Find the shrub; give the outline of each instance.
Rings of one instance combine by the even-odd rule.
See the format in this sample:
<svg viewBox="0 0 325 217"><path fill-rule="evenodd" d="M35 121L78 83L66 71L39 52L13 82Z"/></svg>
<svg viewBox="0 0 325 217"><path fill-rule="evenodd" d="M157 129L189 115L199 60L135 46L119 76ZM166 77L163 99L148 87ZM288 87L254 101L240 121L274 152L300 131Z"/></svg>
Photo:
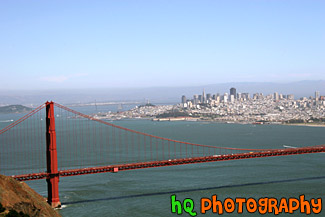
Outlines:
<svg viewBox="0 0 325 217"><path fill-rule="evenodd" d="M29 217L29 215L22 213L24 212L19 212L18 214L18 212L14 210L10 210L8 214L7 213L6 217Z"/></svg>
<svg viewBox="0 0 325 217"><path fill-rule="evenodd" d="M6 210L2 205L0 202L0 213L4 212Z"/></svg>

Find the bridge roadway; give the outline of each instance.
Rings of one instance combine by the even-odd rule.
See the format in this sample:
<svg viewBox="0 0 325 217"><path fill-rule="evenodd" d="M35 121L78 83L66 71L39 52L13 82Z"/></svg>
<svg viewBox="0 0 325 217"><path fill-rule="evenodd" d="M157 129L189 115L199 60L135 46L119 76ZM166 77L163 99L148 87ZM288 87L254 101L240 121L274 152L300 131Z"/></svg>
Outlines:
<svg viewBox="0 0 325 217"><path fill-rule="evenodd" d="M56 174L50 174L45 172L11 176L15 179L21 181L26 181L44 179L49 178L52 176L57 176L61 177L82 175L91 174L110 172L115 172L129 170L141 169L159 167L170 166L174 166L178 165L200 163L221 161L236 160L253 158L272 157L277 156L296 155L303 154L320 153L325 152L325 144L320 146L315 146L299 148L281 149L277 149L268 151L258 152L243 153L237 154L217 155L191 158L175 159L166 160L135 163L114 165L95 167L85 168L66 170L61 170Z"/></svg>

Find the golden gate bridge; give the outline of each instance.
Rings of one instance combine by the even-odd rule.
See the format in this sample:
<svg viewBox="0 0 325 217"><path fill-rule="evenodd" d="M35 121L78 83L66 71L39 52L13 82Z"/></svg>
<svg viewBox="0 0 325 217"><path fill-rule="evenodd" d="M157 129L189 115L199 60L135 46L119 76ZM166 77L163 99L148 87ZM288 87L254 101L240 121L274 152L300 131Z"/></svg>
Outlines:
<svg viewBox="0 0 325 217"><path fill-rule="evenodd" d="M20 181L46 179L48 188L48 203L53 207L60 207L59 190L59 177L73 176L111 172L188 164L256 158L292 155L316 153L325 152L325 145L312 146L296 148L278 149L249 149L221 147L190 143L156 136L119 126L81 113L54 102L46 102L29 113L6 127L0 130L0 173L14 178Z"/></svg>

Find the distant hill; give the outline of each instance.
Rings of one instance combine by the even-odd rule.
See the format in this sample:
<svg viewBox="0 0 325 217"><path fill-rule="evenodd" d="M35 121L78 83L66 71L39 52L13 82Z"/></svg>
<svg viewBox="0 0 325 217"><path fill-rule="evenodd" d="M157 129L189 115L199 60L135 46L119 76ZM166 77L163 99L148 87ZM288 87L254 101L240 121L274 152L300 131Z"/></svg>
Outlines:
<svg viewBox="0 0 325 217"><path fill-rule="evenodd" d="M33 109L25 106L19 105L8 105L10 106L6 106L0 107L0 113L23 113L28 112L32 110Z"/></svg>
<svg viewBox="0 0 325 217"><path fill-rule="evenodd" d="M314 96L315 91L320 91L321 95L325 96L325 80L306 80L302 81L281 83L271 82L242 82L220 83L214 83L212 80L211 84L192 86L151 87L135 88L103 88L81 89L33 90L0 90L0 104L19 104L37 106L47 101L53 100L54 101L61 104L65 104L99 102L121 102L134 101L146 103L149 99L153 104L162 103L180 103L182 95L186 95L187 98L192 98L194 94L202 94L203 89L204 87L206 93L216 94L217 93L224 94L226 91L229 95L229 89L234 86L237 90L237 93L257 93L272 94L276 92L284 94L294 94L295 98Z"/></svg>

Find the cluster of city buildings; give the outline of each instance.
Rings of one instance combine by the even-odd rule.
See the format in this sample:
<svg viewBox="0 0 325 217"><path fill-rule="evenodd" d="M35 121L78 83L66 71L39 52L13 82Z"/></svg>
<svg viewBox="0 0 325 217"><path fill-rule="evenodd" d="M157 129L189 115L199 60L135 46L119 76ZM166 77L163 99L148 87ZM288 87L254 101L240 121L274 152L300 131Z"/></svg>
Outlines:
<svg viewBox="0 0 325 217"><path fill-rule="evenodd" d="M230 94L226 93L222 95L218 94L205 94L204 89L202 95L194 95L192 99L186 99L186 96L182 96L180 105L181 109L187 112L190 116L197 117L201 117L201 119L228 122L259 123L298 123L321 122L325 121L325 97L320 95L320 91L316 91L314 97L303 97L296 100L293 94L285 95L277 92L265 96L261 93L256 93L252 96L248 93L237 93L235 88L230 88Z"/></svg>
<svg viewBox="0 0 325 217"><path fill-rule="evenodd" d="M205 93L204 89L202 95L195 94L192 99L188 99L184 94L181 99L182 105L183 107L188 108L196 107L199 108L201 104L202 105L207 105L214 106L220 103L228 103L243 102L251 100L272 99L276 101L283 100L283 99L294 100L294 95L292 94L284 95L280 93L280 94L276 92L273 94L271 94L264 96L263 93L256 93L251 96L249 93L237 93L236 88L231 88L229 94L225 92L222 96L218 93L213 95L209 93L205 94ZM317 92L315 93L319 95L319 91L315 91ZM320 99L320 96L316 97Z"/></svg>
<svg viewBox="0 0 325 217"><path fill-rule="evenodd" d="M231 88L229 93L221 94L206 94L204 89L202 95L195 94L192 99L187 99L186 96L182 96L181 103L174 105L156 105L148 104L136 107L130 110L117 112L99 113L94 116L97 118L108 119L112 120L145 118L160 121L166 121L185 120L194 121L192 120L214 121L232 123L279 124L288 123L325 123L325 97L320 95L319 91L315 91L315 96L305 97L296 100L293 94L285 95L277 92L273 94L265 95L261 93L256 93L252 95L248 93L237 93L236 88Z"/></svg>
<svg viewBox="0 0 325 217"><path fill-rule="evenodd" d="M136 106L135 108L125 111L114 112L100 113L95 114L94 117L98 119L118 120L125 119L151 119L156 117L157 116L173 110L177 108L179 106L175 105L160 105L156 106L147 104L147 105L140 106Z"/></svg>

